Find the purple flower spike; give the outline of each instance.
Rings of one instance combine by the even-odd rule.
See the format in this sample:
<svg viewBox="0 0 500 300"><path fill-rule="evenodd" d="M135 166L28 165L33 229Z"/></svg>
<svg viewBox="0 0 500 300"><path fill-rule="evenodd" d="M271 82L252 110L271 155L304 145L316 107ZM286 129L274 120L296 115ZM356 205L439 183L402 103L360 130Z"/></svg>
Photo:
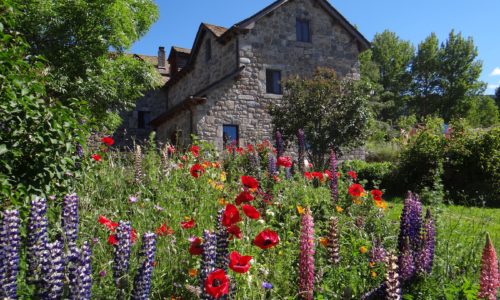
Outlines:
<svg viewBox="0 0 500 300"><path fill-rule="evenodd" d="M79 225L78 209L79 197L75 194L65 195L63 202L62 215L62 225L65 242L66 242L68 247L70 260L73 259L72 253L73 254L75 253L76 243L78 235L78 223Z"/></svg>
<svg viewBox="0 0 500 300"><path fill-rule="evenodd" d="M376 240L373 244L373 246L370 252L370 261L374 263L380 263L385 261L386 253L385 249L384 248L381 244L379 240Z"/></svg>
<svg viewBox="0 0 500 300"><path fill-rule="evenodd" d="M315 270L314 261L314 255L315 251L314 242L314 221L310 211L308 208L302 216L301 225L300 248L299 267L299 294L302 299L311 300L313 299L314 282L314 274Z"/></svg>
<svg viewBox="0 0 500 300"><path fill-rule="evenodd" d="M420 246L420 240L421 222L422 206L418 198L410 192L408 192L408 196L405 201L401 217L400 224L400 230L398 242L398 248L402 253L405 240L409 237L410 247L411 251L417 251Z"/></svg>
<svg viewBox="0 0 500 300"><path fill-rule="evenodd" d="M46 200L42 198L36 198L31 203L28 225L27 230L28 235L27 242L27 260L28 266L27 277L32 277L28 280L37 282L40 276L42 255L47 247L48 240L47 227L48 221L46 216L47 206Z"/></svg>
<svg viewBox="0 0 500 300"><path fill-rule="evenodd" d="M331 149L330 152L330 166L329 166L332 178L331 177L330 184L330 189L331 197L333 204L336 204L338 200L338 188L337 167L337 161L335 153L333 149Z"/></svg>
<svg viewBox="0 0 500 300"><path fill-rule="evenodd" d="M91 298L91 291L92 283L91 276L92 272L91 261L91 249L89 243L85 242L81 249L75 249L76 253L75 258L72 263L70 269L69 267L70 291L69 298L73 300L82 299L86 300Z"/></svg>
<svg viewBox="0 0 500 300"><path fill-rule="evenodd" d="M410 249L409 239L407 238L403 246L403 250L400 254L399 263L400 277L403 282L412 279L415 273L415 264L411 248Z"/></svg>
<svg viewBox="0 0 500 300"><path fill-rule="evenodd" d="M275 157L271 154L269 154L269 159L268 168L269 176L273 176L276 175L277 172L276 161Z"/></svg>
<svg viewBox="0 0 500 300"><path fill-rule="evenodd" d="M284 145L282 135L279 131L276 131L275 136L276 145L277 155L278 158L282 156L283 156L284 152Z"/></svg>
<svg viewBox="0 0 500 300"><path fill-rule="evenodd" d="M0 229L0 299L17 299L17 285L16 280L19 268L20 231L19 233L20 222L18 210L6 210L3 214L3 218Z"/></svg>
<svg viewBox="0 0 500 300"><path fill-rule="evenodd" d="M200 271L200 287L202 292L201 295L201 299L212 299L211 296L206 293L205 290L204 284L208 276L211 272L215 270L216 264L216 247L217 242L216 238L216 234L206 230L203 233L203 249L201 266Z"/></svg>
<svg viewBox="0 0 500 300"><path fill-rule="evenodd" d="M43 255L41 263L42 265L42 286L41 299L61 299L64 285L64 280L65 262L63 252L64 245L61 241L57 240L55 242L47 244L47 248L43 251Z"/></svg>
<svg viewBox="0 0 500 300"><path fill-rule="evenodd" d="M218 215L216 225L216 241L217 239L216 246L216 269L223 269L227 274L229 262L229 255L228 244L229 234L226 227L222 224L222 220L224 209L218 210Z"/></svg>
<svg viewBox="0 0 500 300"><path fill-rule="evenodd" d="M153 270L153 265L155 256L156 246L156 234L148 232L144 234L142 239L143 243L141 249L140 256L143 260L137 273L134 280L134 287L132 291L132 300L145 300L149 299L150 290L151 286L151 278Z"/></svg>
<svg viewBox="0 0 500 300"><path fill-rule="evenodd" d="M124 294L127 286L127 280L126 276L128 273L129 267L129 263L131 247L131 227L130 222L124 221L120 221L116 231L117 244L115 246L114 251L114 255L113 274L116 287L118 291L118 295Z"/></svg>
<svg viewBox="0 0 500 300"><path fill-rule="evenodd" d="M424 230L423 234L422 247L418 253L416 259L417 269L419 273L424 273L422 272L430 273L432 272L433 262L434 257L435 239L435 225L431 215L430 209L427 209L424 225Z"/></svg>

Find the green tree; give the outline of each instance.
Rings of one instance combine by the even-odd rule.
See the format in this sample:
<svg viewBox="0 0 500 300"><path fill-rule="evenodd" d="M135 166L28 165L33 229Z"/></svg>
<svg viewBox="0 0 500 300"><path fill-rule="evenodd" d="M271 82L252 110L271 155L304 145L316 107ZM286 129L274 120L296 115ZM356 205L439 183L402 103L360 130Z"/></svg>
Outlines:
<svg viewBox="0 0 500 300"><path fill-rule="evenodd" d="M376 34L372 42L373 61L379 66L380 72L380 76L379 83L383 86L383 91L380 97L380 103L381 109L378 118L382 120L394 120L405 112L407 105L409 88L411 80L410 71L410 65L415 51L413 45L408 41L401 40L394 32L386 30L383 33Z"/></svg>
<svg viewBox="0 0 500 300"><path fill-rule="evenodd" d="M48 89L49 94L56 97L67 104L74 98L87 100L93 115L101 125L108 119L106 113L116 112L117 107L124 108L130 107L144 91L157 85L159 81L156 72L151 68L129 56L123 56L122 53L147 32L151 24L155 22L158 16L157 8L152 0L118 0L112 1L60 0L12 0L13 5L19 12L16 16L16 30L24 34L30 46L31 54L44 56L54 78ZM114 49L115 55L109 55L110 49ZM119 91L125 87L125 92Z"/></svg>
<svg viewBox="0 0 500 300"><path fill-rule="evenodd" d="M499 107L500 109L500 87L497 87L495 91L495 100L497 107Z"/></svg>
<svg viewBox="0 0 500 300"><path fill-rule="evenodd" d="M46 73L44 61L37 57L28 56L29 46L21 34L15 30L14 13L4 0L0 0L0 154L0 207L25 200L32 194L47 196L58 191L64 191L69 185L71 180L76 174L78 158L76 151L76 144L84 142L88 131L85 125L86 104L75 99L67 105L47 95L45 87L53 79Z"/></svg>
<svg viewBox="0 0 500 300"><path fill-rule="evenodd" d="M465 116L471 108L474 97L481 95L485 89L485 84L478 80L482 70L482 62L477 59L478 52L472 38L463 38L460 32L457 34L452 30L449 35L447 41L441 45L441 49L439 57L440 67L440 85L441 89L440 114L446 122L450 121L453 117Z"/></svg>
<svg viewBox="0 0 500 300"><path fill-rule="evenodd" d="M412 62L411 72L412 78L411 90L412 94L411 109L421 119L427 115L437 113L439 109L439 101L441 89L440 84L440 74L439 70L440 62L439 60L440 56L439 42L437 36L432 32L426 39L419 44L417 52Z"/></svg>
<svg viewBox="0 0 500 300"><path fill-rule="evenodd" d="M366 133L366 128L369 117L369 113L366 104L369 90L362 81L355 81L348 78L338 79L334 70L319 68L311 79L296 78L290 79L283 84L285 92L282 101L270 107L270 112L275 128L281 130L286 138L294 137L298 129L303 129L305 133L307 142L310 148L310 157L315 167L321 167L325 165L325 155L332 146L338 154L363 144Z"/></svg>
<svg viewBox="0 0 500 300"><path fill-rule="evenodd" d="M490 96L482 96L474 97L471 102L471 107L468 112L466 117L468 122L475 127L489 127L494 125L498 123L499 119L499 110L494 101Z"/></svg>

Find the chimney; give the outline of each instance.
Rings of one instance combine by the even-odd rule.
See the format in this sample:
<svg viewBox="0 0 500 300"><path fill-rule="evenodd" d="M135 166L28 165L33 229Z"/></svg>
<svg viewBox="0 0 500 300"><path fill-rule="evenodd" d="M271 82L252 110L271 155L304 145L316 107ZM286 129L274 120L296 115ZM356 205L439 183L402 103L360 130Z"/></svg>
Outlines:
<svg viewBox="0 0 500 300"><path fill-rule="evenodd" d="M160 46L158 52L158 68L162 68L164 69L166 64L165 63L166 58L165 55L165 48Z"/></svg>

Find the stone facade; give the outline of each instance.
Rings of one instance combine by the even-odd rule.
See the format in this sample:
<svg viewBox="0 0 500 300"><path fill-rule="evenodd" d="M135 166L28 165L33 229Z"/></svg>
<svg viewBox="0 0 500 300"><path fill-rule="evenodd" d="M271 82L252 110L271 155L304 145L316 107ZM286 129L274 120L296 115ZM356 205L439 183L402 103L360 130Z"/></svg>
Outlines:
<svg viewBox="0 0 500 300"><path fill-rule="evenodd" d="M295 76L311 76L318 67L327 67L335 69L340 76L359 77L359 53L370 45L326 0L279 0L255 15L228 29L206 24L200 26L188 64L166 84L162 90L165 94L166 111L151 122L156 129L158 139L162 142L168 142L177 137L176 143L189 144L191 134L195 134L202 140L213 142L220 151L223 147L223 125L237 125L240 145L272 138L271 118L267 111L269 105L281 100L282 95L266 92L266 70L281 71L281 80ZM296 24L297 20L306 20L309 26L310 42L297 42Z"/></svg>

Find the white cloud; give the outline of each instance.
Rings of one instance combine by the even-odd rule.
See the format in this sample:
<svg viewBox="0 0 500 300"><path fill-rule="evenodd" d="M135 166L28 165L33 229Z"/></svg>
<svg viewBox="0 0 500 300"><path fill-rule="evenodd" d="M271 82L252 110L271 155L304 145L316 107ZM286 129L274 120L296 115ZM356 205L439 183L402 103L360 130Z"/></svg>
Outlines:
<svg viewBox="0 0 500 300"><path fill-rule="evenodd" d="M488 84L487 87L487 91L491 91L489 90L493 91L500 86L499 84Z"/></svg>
<svg viewBox="0 0 500 300"><path fill-rule="evenodd" d="M500 76L500 67L496 67L490 74L490 76Z"/></svg>

